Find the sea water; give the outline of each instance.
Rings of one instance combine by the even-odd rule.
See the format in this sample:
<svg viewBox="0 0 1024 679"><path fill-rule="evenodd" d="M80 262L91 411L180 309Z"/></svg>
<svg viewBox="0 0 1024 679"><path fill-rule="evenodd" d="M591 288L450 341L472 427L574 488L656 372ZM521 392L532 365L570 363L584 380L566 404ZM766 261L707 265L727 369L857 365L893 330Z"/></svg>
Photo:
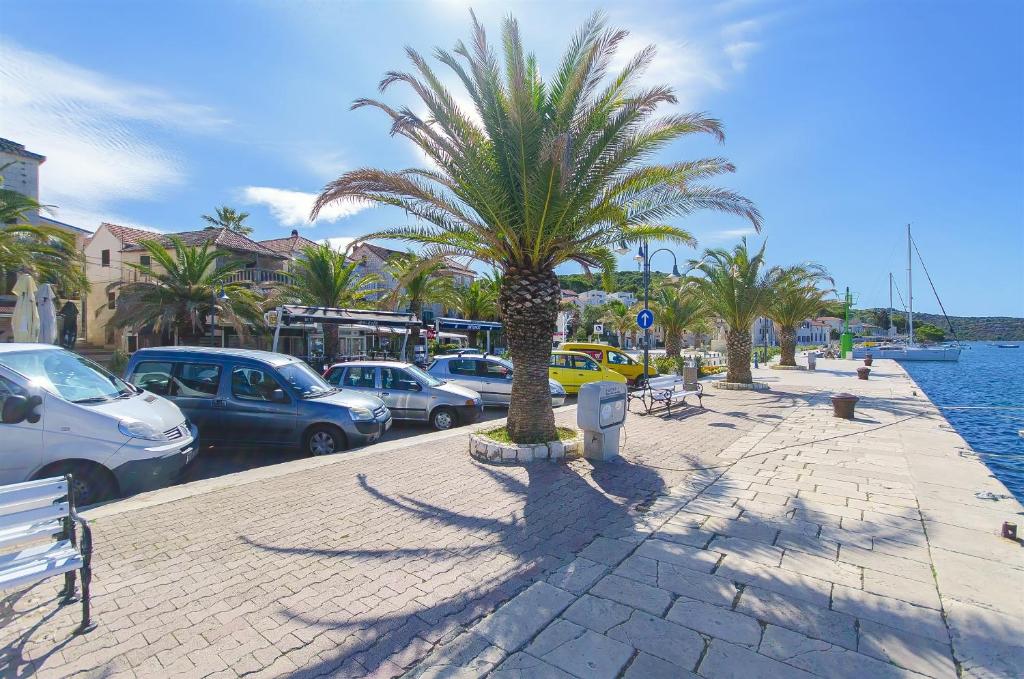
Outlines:
<svg viewBox="0 0 1024 679"><path fill-rule="evenodd" d="M956 430L1017 499L1024 503L1024 439L1019 432L1024 429L1024 341L1003 343L1020 344L1020 348L999 348L993 343L972 342L965 345L958 362L922 362L906 361L901 364Z"/></svg>

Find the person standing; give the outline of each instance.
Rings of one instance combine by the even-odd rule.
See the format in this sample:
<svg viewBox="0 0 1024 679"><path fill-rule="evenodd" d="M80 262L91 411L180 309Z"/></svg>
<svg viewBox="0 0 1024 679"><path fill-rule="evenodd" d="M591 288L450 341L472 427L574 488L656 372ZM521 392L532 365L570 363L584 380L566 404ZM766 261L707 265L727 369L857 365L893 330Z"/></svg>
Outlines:
<svg viewBox="0 0 1024 679"><path fill-rule="evenodd" d="M61 309L61 315L63 319L63 327L61 339L61 345L69 350L73 349L77 340L77 321L79 312L77 307L72 301L68 300Z"/></svg>

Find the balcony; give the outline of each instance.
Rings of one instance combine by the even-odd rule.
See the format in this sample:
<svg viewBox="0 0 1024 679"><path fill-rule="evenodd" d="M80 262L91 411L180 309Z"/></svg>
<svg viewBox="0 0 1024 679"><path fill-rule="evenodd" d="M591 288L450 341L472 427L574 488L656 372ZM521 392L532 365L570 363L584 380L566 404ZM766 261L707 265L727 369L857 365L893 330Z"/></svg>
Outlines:
<svg viewBox="0 0 1024 679"><path fill-rule="evenodd" d="M235 272L228 277L227 282L234 283L245 283L262 286L288 282L289 278L287 274L280 270L275 270L259 268L246 268Z"/></svg>

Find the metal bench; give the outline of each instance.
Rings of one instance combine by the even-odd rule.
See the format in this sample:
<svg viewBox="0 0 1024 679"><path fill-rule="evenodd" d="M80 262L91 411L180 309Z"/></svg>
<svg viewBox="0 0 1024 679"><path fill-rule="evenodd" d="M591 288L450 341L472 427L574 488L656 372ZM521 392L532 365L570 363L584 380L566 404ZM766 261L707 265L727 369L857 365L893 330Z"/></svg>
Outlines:
<svg viewBox="0 0 1024 679"><path fill-rule="evenodd" d="M0 549L7 550L0 557L0 591L22 587L53 576L64 574L65 584L60 594L62 606L79 601L76 594L75 571L80 571L82 586L82 622L75 633L89 632L96 627L90 616L90 594L92 537L89 525L76 513L71 475L0 486ZM16 551L9 551L14 547L33 542L40 542ZM81 541L78 540L77 526L81 526ZM41 542L46 538L52 538L54 542Z"/></svg>
<svg viewBox="0 0 1024 679"><path fill-rule="evenodd" d="M681 404L687 407L686 398L690 396L696 396L701 408L703 408L702 399L703 386L698 382L687 384L683 377L674 375L656 377L645 380L639 388L631 391L628 395L628 401L639 400L643 404L646 414L650 415L654 409L662 405L666 406L668 414L671 415L673 405Z"/></svg>

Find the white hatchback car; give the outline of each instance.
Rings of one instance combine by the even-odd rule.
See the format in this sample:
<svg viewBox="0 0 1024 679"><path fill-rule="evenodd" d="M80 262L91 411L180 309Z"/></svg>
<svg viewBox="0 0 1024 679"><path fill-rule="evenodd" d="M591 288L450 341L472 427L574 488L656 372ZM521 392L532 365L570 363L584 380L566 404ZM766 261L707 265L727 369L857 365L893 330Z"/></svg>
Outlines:
<svg viewBox="0 0 1024 679"><path fill-rule="evenodd" d="M9 343L0 346L0 485L72 473L77 503L85 505L118 495L125 495L157 488L174 481L183 466L197 454L196 429L172 402L129 384L88 359L50 344Z"/></svg>

